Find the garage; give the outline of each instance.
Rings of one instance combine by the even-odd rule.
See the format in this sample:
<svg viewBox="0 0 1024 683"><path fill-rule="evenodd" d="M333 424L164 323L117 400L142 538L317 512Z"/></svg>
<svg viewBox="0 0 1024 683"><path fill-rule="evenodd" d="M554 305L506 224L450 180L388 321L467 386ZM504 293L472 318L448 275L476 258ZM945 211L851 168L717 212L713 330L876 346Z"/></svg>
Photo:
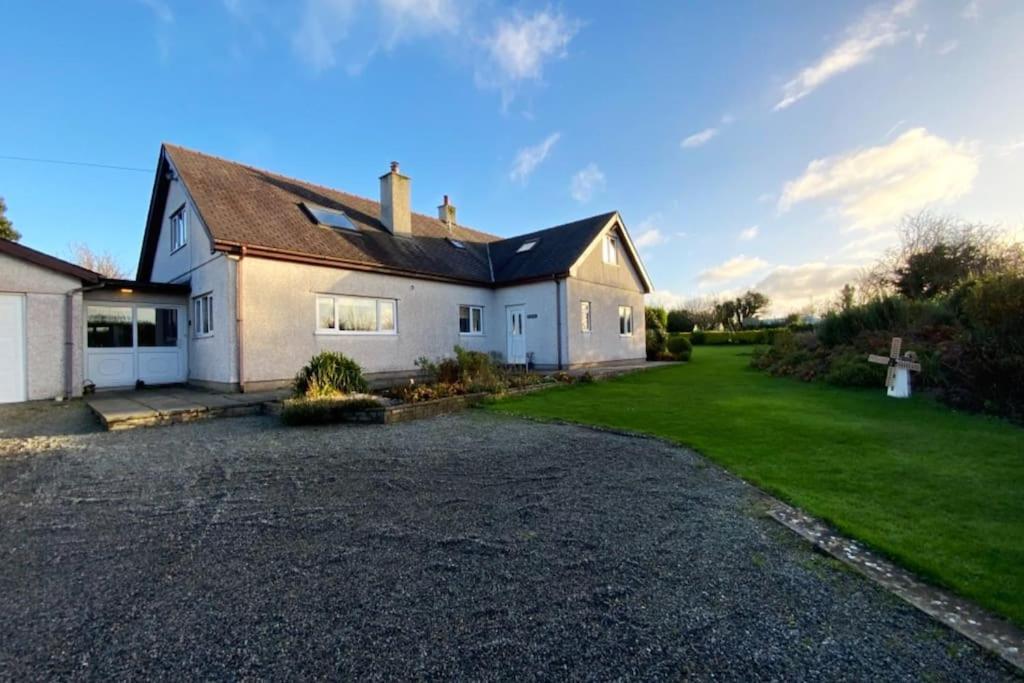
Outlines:
<svg viewBox="0 0 1024 683"><path fill-rule="evenodd" d="M20 294L0 294L0 403L17 402L26 400L27 396L25 320L24 296Z"/></svg>
<svg viewBox="0 0 1024 683"><path fill-rule="evenodd" d="M140 381L146 384L172 384L188 381L188 307L190 288L188 284L147 283L109 278L13 241L0 239L0 403L80 396L85 388L133 387Z"/></svg>

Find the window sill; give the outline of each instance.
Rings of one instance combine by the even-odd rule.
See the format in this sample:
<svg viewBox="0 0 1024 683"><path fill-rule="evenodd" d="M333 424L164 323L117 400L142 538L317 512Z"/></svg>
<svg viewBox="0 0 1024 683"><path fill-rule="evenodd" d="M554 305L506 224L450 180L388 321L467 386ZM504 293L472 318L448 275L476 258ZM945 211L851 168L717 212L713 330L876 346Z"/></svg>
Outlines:
<svg viewBox="0 0 1024 683"><path fill-rule="evenodd" d="M478 332L474 333L472 332L468 333L460 332L459 335L461 337L484 337L487 335L482 332Z"/></svg>
<svg viewBox="0 0 1024 683"><path fill-rule="evenodd" d="M196 334L192 337L195 339L206 339L214 337L214 333L207 333L205 334Z"/></svg>
<svg viewBox="0 0 1024 683"><path fill-rule="evenodd" d="M348 331L326 330L316 330L315 336L337 337L358 336L371 337L375 336L380 337L394 337L398 336L397 332L391 331Z"/></svg>
<svg viewBox="0 0 1024 683"><path fill-rule="evenodd" d="M172 248L170 252L172 255L180 251L186 247L188 243L187 242L175 248Z"/></svg>

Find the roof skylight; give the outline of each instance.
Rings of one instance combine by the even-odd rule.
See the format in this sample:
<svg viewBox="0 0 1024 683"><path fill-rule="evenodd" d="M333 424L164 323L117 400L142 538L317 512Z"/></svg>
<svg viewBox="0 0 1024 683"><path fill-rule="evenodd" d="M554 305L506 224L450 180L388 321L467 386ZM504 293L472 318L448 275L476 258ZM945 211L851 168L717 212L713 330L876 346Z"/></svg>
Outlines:
<svg viewBox="0 0 1024 683"><path fill-rule="evenodd" d="M452 245L454 247L458 249L465 249L465 243L460 240L448 237L447 239Z"/></svg>
<svg viewBox="0 0 1024 683"><path fill-rule="evenodd" d="M539 240L537 239L532 239L521 244L516 251L516 253L522 253L527 252L531 250L535 247Z"/></svg>
<svg viewBox="0 0 1024 683"><path fill-rule="evenodd" d="M331 209L305 203L301 204L318 224L337 229L341 229L351 231L358 232L358 229L343 211Z"/></svg>

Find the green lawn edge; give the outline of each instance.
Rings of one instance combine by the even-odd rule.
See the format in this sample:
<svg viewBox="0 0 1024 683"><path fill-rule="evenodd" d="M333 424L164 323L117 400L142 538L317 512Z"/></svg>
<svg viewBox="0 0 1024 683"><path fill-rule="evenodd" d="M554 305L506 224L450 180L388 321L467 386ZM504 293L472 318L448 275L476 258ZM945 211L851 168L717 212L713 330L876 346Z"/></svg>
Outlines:
<svg viewBox="0 0 1024 683"><path fill-rule="evenodd" d="M768 376L748 367L750 347L698 347L690 364L649 370L588 385L555 388L532 395L502 398L485 409L517 416L595 426L655 436L698 452L771 495L803 509L931 582L952 590L1024 626L1024 502L1024 430L998 418L954 412L923 394L904 402L886 398L883 389L849 389Z"/></svg>

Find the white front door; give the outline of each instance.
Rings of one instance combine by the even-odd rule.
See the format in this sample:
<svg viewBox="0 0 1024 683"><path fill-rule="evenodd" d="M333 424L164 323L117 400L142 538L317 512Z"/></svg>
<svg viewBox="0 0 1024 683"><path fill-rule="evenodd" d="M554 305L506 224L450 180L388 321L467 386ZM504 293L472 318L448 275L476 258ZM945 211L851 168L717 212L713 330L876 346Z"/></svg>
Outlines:
<svg viewBox="0 0 1024 683"><path fill-rule="evenodd" d="M97 303L86 306L86 321L85 378L99 388L133 386L138 379L148 384L167 384L184 382L187 378L187 350L185 334L186 323L184 306L140 304L132 305Z"/></svg>
<svg viewBox="0 0 1024 683"><path fill-rule="evenodd" d="M25 298L19 294L0 294L0 403L27 401L26 391L25 340L24 310Z"/></svg>
<svg viewBox="0 0 1024 683"><path fill-rule="evenodd" d="M526 364L525 314L523 305L507 306L507 363L517 365Z"/></svg>

